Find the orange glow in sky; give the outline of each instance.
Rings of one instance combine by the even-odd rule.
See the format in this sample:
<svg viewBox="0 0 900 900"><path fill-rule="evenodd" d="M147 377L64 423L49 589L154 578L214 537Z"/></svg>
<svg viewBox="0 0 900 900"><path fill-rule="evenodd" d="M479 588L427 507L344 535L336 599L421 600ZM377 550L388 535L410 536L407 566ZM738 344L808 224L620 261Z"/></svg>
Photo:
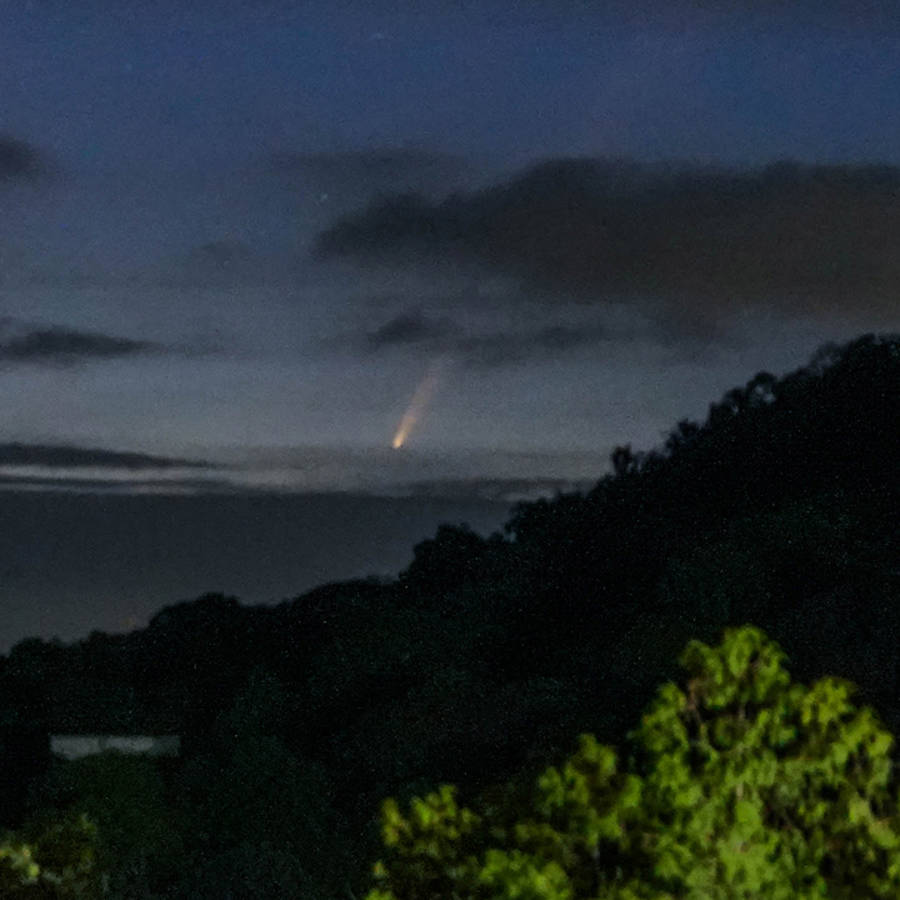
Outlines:
<svg viewBox="0 0 900 900"><path fill-rule="evenodd" d="M420 382L415 391L397 429L392 441L392 447L397 450L404 446L412 430L426 410L438 381L439 370L437 366L432 366Z"/></svg>

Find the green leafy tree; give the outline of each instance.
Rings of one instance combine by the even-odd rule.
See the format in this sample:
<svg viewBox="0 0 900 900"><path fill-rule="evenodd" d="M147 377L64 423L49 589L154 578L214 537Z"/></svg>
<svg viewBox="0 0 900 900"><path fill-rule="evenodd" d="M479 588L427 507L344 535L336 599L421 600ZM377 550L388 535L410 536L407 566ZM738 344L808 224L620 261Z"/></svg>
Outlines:
<svg viewBox="0 0 900 900"><path fill-rule="evenodd" d="M97 861L97 828L85 814L67 814L55 818L34 820L26 824L20 834L8 834L0 839L0 897L20 897L24 900L54 900L66 898L92 900L102 895L103 879Z"/></svg>
<svg viewBox="0 0 900 900"><path fill-rule="evenodd" d="M473 810L457 804L455 788L446 785L424 798L413 798L406 814L389 798L382 808L382 834L387 855L374 868L376 883L367 900L418 900L429 897L565 900L602 897L611 900L712 900L900 897L900 814L891 752L894 741L870 708L854 705L850 682L828 676L807 687L790 682L783 651L757 628L729 629L717 648L691 640L679 659L688 676L683 685L664 684L629 737L629 752L625 761L612 749L583 734L577 752L560 767L548 768L521 800L510 785L500 802L483 797Z"/></svg>

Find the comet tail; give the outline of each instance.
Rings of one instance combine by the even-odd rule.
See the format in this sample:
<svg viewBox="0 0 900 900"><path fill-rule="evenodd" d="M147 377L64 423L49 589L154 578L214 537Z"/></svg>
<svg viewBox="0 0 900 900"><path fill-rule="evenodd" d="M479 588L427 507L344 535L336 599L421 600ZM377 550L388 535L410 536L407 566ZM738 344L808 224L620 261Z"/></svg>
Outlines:
<svg viewBox="0 0 900 900"><path fill-rule="evenodd" d="M438 380L438 372L436 368L431 368L418 385L395 433L392 443L393 449L400 449L405 443L411 431L424 412L430 400Z"/></svg>

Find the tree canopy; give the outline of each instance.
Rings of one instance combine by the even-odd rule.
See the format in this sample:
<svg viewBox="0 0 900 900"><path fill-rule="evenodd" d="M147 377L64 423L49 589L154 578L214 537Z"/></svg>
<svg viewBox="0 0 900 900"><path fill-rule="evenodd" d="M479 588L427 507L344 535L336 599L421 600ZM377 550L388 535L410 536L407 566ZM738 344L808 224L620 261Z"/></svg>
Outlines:
<svg viewBox="0 0 900 900"><path fill-rule="evenodd" d="M629 737L626 757L584 734L577 750L562 766L548 768L524 798L510 786L500 802L483 798L472 808L460 805L450 784L411 802L405 814L392 798L382 805L382 832L386 856L374 869L376 883L367 900L418 900L429 897L565 900L600 898L607 900L712 900L892 897L900 895L900 821L897 786L891 754L894 741L870 708L855 705L851 683L830 676L807 686L791 682L780 647L756 627L728 629L718 647L691 640L679 658L686 675L681 684L664 683Z"/></svg>
<svg viewBox="0 0 900 900"><path fill-rule="evenodd" d="M21 833L0 836L0 897L21 897L25 900L61 900L68 898L89 899L102 896L102 875L97 859L97 827L84 813L69 813L58 816L43 816L30 823Z"/></svg>

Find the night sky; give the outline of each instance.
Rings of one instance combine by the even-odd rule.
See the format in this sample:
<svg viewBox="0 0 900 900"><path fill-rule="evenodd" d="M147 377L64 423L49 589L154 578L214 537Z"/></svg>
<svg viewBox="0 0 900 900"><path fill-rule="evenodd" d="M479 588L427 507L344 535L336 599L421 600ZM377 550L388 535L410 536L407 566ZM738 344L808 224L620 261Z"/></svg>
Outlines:
<svg viewBox="0 0 900 900"><path fill-rule="evenodd" d="M679 417L702 418L709 402L764 368L778 374L803 364L821 343L899 326L897 306L900 128L900 15L895 3L483 2L161 2L24 0L0 6L0 377L2 384L0 478L7 487L59 487L81 477L91 489L117 484L125 491L264 488L506 499L599 476L615 443L650 448ZM414 395L419 403L399 451L390 446ZM88 448L82 455L52 455L59 446Z"/></svg>

